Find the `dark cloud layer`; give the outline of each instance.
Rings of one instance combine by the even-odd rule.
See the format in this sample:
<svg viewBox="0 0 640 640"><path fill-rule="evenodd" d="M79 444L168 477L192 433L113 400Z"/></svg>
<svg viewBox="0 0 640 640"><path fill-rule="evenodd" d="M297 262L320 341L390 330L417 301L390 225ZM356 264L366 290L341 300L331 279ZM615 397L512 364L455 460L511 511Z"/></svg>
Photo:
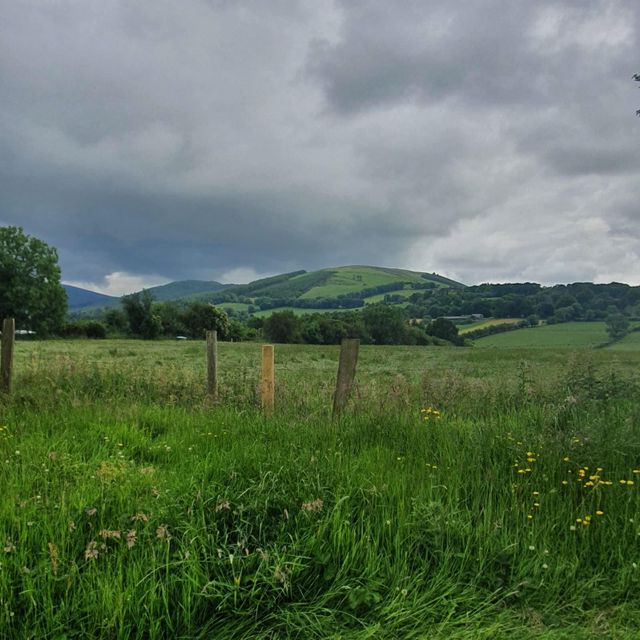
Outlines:
<svg viewBox="0 0 640 640"><path fill-rule="evenodd" d="M441 272L468 282L528 279L549 282L595 279L640 282L640 146L640 119L633 116L640 100L630 75L639 71L640 9L633 0L489 0L482 2L347 0L343 2L186 0L179 3L57 0L0 1L0 224L17 224L59 246L65 280L102 286L110 292L175 278L233 278L348 263L375 263Z"/></svg>

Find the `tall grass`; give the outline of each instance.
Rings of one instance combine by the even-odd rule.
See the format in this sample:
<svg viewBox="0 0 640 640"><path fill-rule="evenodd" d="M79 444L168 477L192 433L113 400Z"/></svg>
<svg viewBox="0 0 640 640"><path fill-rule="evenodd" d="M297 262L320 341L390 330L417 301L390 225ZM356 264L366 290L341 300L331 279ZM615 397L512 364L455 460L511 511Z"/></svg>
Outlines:
<svg viewBox="0 0 640 640"><path fill-rule="evenodd" d="M249 369L226 373L220 405L209 406L196 368L153 366L154 359L124 366L116 354L102 361L50 360L47 367L23 357L15 397L0 406L0 482L5 495L0 507L0 637L9 638L531 638L635 637L640 620L640 440L637 378L627 369L580 357L570 365L541 370L516 359L502 371L491 360L465 361L457 370L387 372L375 353L360 371L360 387L349 412L336 423L327 418L335 361L323 364L322 351L309 348L290 353L315 372L302 378L291 361L283 368L276 414L265 417L256 407L257 376Z"/></svg>

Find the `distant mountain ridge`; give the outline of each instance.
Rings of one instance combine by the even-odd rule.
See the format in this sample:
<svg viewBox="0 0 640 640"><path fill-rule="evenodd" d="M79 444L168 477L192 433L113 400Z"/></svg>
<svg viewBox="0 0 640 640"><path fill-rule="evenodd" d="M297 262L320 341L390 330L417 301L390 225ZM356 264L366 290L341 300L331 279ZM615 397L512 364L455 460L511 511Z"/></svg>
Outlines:
<svg viewBox="0 0 640 640"><path fill-rule="evenodd" d="M152 287L147 289L157 301L166 301L187 299L196 296L204 295L216 292L230 286L214 281L183 280ZM121 297L111 296L63 283L63 287L67 293L69 311L73 313L79 311L120 306Z"/></svg>
<svg viewBox="0 0 640 640"><path fill-rule="evenodd" d="M325 269L309 272L301 270L264 278L243 285L225 284L214 281L187 280L173 282L147 289L157 301L203 300L219 304L237 299L248 300L281 299L298 300L306 306L313 307L313 301L340 298L375 296L382 291L408 291L426 287L443 288L465 288L463 284L433 273L425 273L393 268L353 265ZM97 293L68 285L64 285L68 295L70 312L86 313L120 305L121 298Z"/></svg>
<svg viewBox="0 0 640 640"><path fill-rule="evenodd" d="M99 293L82 288L66 284L62 284L67 296L69 311L75 311L90 307L103 306L109 306L113 304L119 304L120 298Z"/></svg>
<svg viewBox="0 0 640 640"><path fill-rule="evenodd" d="M157 301L163 301L178 300L209 293L213 293L235 285L227 285L214 281L186 280L172 282L147 289Z"/></svg>

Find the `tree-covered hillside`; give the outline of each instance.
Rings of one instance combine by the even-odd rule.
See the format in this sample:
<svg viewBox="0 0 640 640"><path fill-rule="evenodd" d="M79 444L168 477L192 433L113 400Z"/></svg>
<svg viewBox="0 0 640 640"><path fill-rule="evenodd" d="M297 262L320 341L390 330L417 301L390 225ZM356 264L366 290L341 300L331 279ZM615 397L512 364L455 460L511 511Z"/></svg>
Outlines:
<svg viewBox="0 0 640 640"><path fill-rule="evenodd" d="M509 318L536 318L550 323L586 320L602 320L615 311L631 316L640 315L640 288L618 283L602 284L578 283L545 287L534 283L507 284L485 284L458 289L420 291L409 297L408 314L414 318L481 314L486 317ZM393 296L387 296L387 302L394 302Z"/></svg>
<svg viewBox="0 0 640 640"><path fill-rule="evenodd" d="M222 291L201 296L203 300L217 304L245 304L249 313L285 307L307 309L356 309L378 300L371 300L385 294L394 293L405 297L413 292L451 288L462 289L465 285L435 274L422 273L407 270L366 266L346 266L310 272L298 271L260 280L244 285L231 286Z"/></svg>

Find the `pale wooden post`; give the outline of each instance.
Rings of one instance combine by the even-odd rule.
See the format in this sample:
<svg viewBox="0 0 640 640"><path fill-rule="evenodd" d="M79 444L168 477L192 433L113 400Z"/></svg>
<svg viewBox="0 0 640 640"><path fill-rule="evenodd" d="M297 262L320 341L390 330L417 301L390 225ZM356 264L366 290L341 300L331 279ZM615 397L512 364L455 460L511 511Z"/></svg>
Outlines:
<svg viewBox="0 0 640 640"><path fill-rule="evenodd" d="M339 415L346 406L349 398L355 377L356 367L358 357L359 343L359 339L343 339L341 346L336 386L334 395L333 414L335 416Z"/></svg>
<svg viewBox="0 0 640 640"><path fill-rule="evenodd" d="M275 390L274 369L274 345L262 345L262 370L261 393L262 409L269 411L274 408L274 394Z"/></svg>
<svg viewBox="0 0 640 640"><path fill-rule="evenodd" d="M206 331L207 374L207 393L210 399L217 400L218 396L218 385L217 348L217 330Z"/></svg>
<svg viewBox="0 0 640 640"><path fill-rule="evenodd" d="M12 386L12 366L15 335L15 322L14 318L8 318L3 321L2 334L0 352L0 392L10 394Z"/></svg>

